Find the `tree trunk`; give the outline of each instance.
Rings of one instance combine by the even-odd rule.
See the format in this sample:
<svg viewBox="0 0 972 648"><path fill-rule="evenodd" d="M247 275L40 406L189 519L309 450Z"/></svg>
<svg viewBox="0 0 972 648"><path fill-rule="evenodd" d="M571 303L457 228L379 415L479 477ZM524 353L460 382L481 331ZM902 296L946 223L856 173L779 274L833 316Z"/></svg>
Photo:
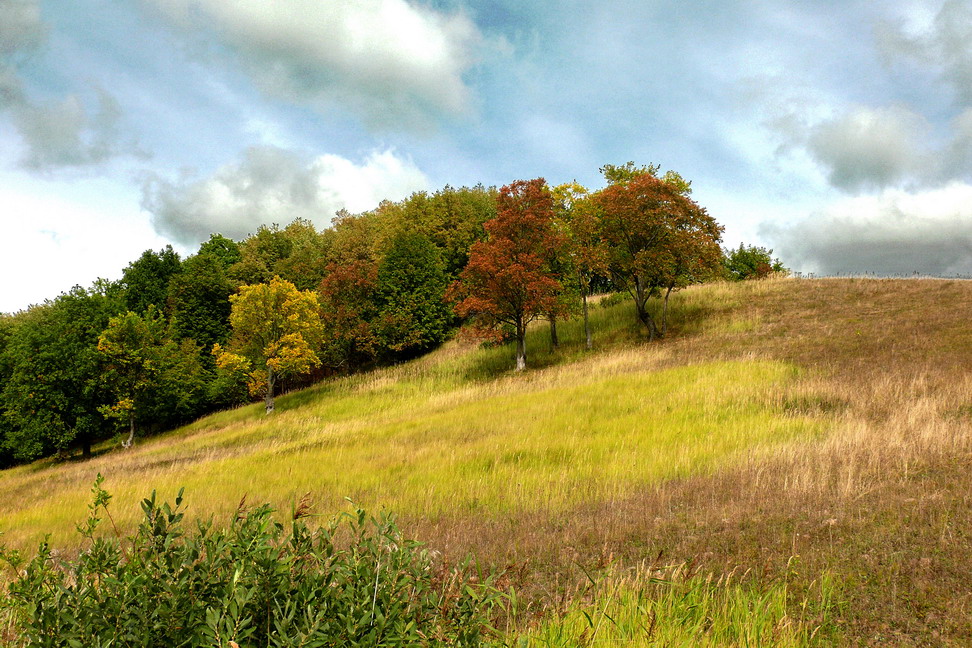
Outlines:
<svg viewBox="0 0 972 648"><path fill-rule="evenodd" d="M527 327L518 321L516 328L516 334L517 338L516 343L516 371L523 371L526 367L525 329Z"/></svg>
<svg viewBox="0 0 972 648"><path fill-rule="evenodd" d="M134 414L129 415L129 435L126 441L123 441L122 444L123 448L130 448L133 442L135 433L135 429Z"/></svg>
<svg viewBox="0 0 972 648"><path fill-rule="evenodd" d="M648 295L643 286L640 277L635 276L635 299L638 317L647 328L649 335L649 341L654 341L657 333L657 329L653 320L647 310L646 304Z"/></svg>
<svg viewBox="0 0 972 648"><path fill-rule="evenodd" d="M272 368L267 367L267 389L265 397L265 413L268 415L272 413L275 407L274 396L275 376Z"/></svg>
<svg viewBox="0 0 972 648"><path fill-rule="evenodd" d="M552 350L555 351L559 349L559 339L557 329L557 320L555 315L551 315L549 318L550 322L551 346Z"/></svg>
<svg viewBox="0 0 972 648"><path fill-rule="evenodd" d="M662 322L662 327L661 336L664 337L667 335L667 315L668 311L669 297L674 287L670 286L667 289L664 299L663 315Z"/></svg>
<svg viewBox="0 0 972 648"><path fill-rule="evenodd" d="M585 288L582 293L583 315L585 335L586 337L586 350L592 350L592 335L589 324L588 309L587 289Z"/></svg>
<svg viewBox="0 0 972 648"><path fill-rule="evenodd" d="M91 440L86 438L81 441L82 447L82 458L86 460L91 458L92 454L91 445Z"/></svg>

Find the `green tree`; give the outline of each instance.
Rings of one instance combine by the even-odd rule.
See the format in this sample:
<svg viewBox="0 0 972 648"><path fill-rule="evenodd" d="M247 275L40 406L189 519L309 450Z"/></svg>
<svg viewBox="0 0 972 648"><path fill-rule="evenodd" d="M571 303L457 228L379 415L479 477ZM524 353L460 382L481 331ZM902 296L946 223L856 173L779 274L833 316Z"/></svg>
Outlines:
<svg viewBox="0 0 972 648"><path fill-rule="evenodd" d="M189 339L180 344L170 338L163 315L152 307L143 315L130 311L111 318L106 328L99 337L98 350L104 360L105 367L104 380L110 386L115 397L111 405L102 406L101 411L106 418L124 421L128 428L128 438L121 444L126 448L131 446L136 434L136 425L150 425L158 429L187 420L198 413L204 394L205 385L198 347Z"/></svg>
<svg viewBox="0 0 972 648"><path fill-rule="evenodd" d="M321 363L317 353L321 346L321 325L317 295L311 291L300 291L290 282L274 277L269 283L243 286L238 294L231 296L232 309L230 319L232 333L225 349L217 344L213 350L217 364L223 371L246 374L251 395L264 397L267 415L274 410L274 389L280 377L306 373Z"/></svg>
<svg viewBox="0 0 972 648"><path fill-rule="evenodd" d="M608 276L607 249L601 236L596 203L587 189L578 183L574 182L560 185L553 190L557 218L566 234L566 250L571 260L571 266L575 274L575 282L580 293L587 350L591 350L593 346L592 334L589 322L588 301L593 283L600 277Z"/></svg>
<svg viewBox="0 0 972 648"><path fill-rule="evenodd" d="M158 253L148 249L124 270L122 280L125 308L138 313L145 313L151 305L165 311L170 279L181 271L181 262L178 254L169 245Z"/></svg>
<svg viewBox="0 0 972 648"><path fill-rule="evenodd" d="M233 291L233 283L226 275L222 260L205 252L186 259L183 263L183 271L170 280L168 302L170 306L175 335L179 340L192 339L208 353L216 343L225 343L230 331L229 318L231 308L229 299Z"/></svg>
<svg viewBox="0 0 972 648"><path fill-rule="evenodd" d="M724 251L723 262L727 276L732 280L760 279L768 276L773 273L787 273L786 269L780 261L771 257L774 250L740 243L738 248Z"/></svg>
<svg viewBox="0 0 972 648"><path fill-rule="evenodd" d="M241 259L230 267L229 273L231 277L241 283L250 285L269 282L274 276L274 269L281 260L289 257L293 249L293 242L276 223L269 226L262 225L258 228L256 233L244 240L239 246Z"/></svg>
<svg viewBox="0 0 972 648"><path fill-rule="evenodd" d="M207 256L217 260L224 272L228 271L230 267L242 260L242 255L238 244L234 241L217 233L213 233L207 241L201 244L197 254L200 256Z"/></svg>
<svg viewBox="0 0 972 648"><path fill-rule="evenodd" d="M398 355L412 355L426 351L441 343L445 337L452 319L450 309L445 300L445 294L449 281L444 269L439 251L425 235L414 232L402 232L393 239L391 247L378 267L376 296L378 337L383 347Z"/></svg>
<svg viewBox="0 0 972 648"><path fill-rule="evenodd" d="M117 302L104 294L75 287L71 291L20 315L7 343L8 378L3 387L3 404L7 428L4 443L16 459L25 461L56 452L65 452L73 446L80 446L85 457L90 456L92 442L110 435L111 429L100 412L100 408L111 403L111 396L102 379L102 358L97 349L98 336L118 307Z"/></svg>

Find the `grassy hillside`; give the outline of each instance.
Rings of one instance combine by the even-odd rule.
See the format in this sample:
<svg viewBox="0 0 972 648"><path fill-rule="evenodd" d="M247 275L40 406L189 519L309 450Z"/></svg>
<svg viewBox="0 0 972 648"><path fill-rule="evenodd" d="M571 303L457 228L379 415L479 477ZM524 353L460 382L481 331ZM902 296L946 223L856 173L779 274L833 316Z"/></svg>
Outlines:
<svg viewBox="0 0 972 648"><path fill-rule="evenodd" d="M185 485L192 515L228 519L242 496L285 508L308 492L324 514L341 509L347 496L366 508L394 510L408 531L453 561L471 552L481 561L506 570L505 581L520 597L513 624L537 645L644 645L664 637L669 646L706 636L711 645L826 642L912 645L965 644L972 635L970 439L972 343L972 281L780 280L695 287L673 297L671 336L659 343L644 344L629 301L592 309L596 352L584 353L580 322L561 325L562 349L551 353L545 325L535 326L528 341L530 371L514 376L510 347L483 349L459 340L414 363L331 382L281 398L271 418L258 405L218 414L127 451L108 451L87 462L45 462L0 472L0 526L9 545L28 546L49 532L55 545L70 549L95 474L104 473L118 524L133 524L138 499L154 488L167 497ZM665 628L697 628L687 639L662 634Z"/></svg>

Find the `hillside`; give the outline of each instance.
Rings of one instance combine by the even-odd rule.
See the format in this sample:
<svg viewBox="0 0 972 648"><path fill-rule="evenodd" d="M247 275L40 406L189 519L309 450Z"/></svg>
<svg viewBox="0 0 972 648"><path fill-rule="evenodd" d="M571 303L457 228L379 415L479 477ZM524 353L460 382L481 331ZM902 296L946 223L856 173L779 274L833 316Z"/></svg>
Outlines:
<svg viewBox="0 0 972 648"><path fill-rule="evenodd" d="M636 588L655 572L686 579L713 577L728 591L780 594L783 612L770 625L804 628L818 640L879 645L961 645L972 637L968 564L972 564L971 444L972 282L935 280L779 279L694 287L673 296L671 334L663 341L645 345L629 302L610 299L592 310L596 350L585 354L579 321L561 326L562 349L551 353L545 325L534 326L528 341L530 371L512 375L513 353L509 347L482 349L460 339L415 362L326 383L282 397L270 418L256 405L217 414L126 451L104 451L88 462L44 462L0 472L0 528L8 545L27 547L49 532L55 545L70 549L96 473L105 475L116 522L127 527L136 519L139 499L155 488L166 498L185 485L191 515L227 520L243 496L287 509L306 492L324 514L346 509L345 496L369 510L392 510L409 533L454 562L468 554L504 570L532 611L561 612L566 629L579 609ZM599 575L601 590L582 589L590 574Z"/></svg>

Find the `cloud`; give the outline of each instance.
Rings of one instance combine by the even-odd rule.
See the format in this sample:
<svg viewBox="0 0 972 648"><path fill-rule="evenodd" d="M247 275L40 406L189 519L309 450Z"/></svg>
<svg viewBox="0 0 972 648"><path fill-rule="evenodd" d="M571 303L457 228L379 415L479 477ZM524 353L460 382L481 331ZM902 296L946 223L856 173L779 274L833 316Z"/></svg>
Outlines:
<svg viewBox="0 0 972 648"><path fill-rule="evenodd" d="M118 155L131 153L140 154L135 143L124 142L120 137L118 126L121 116L121 111L116 100L105 91L97 89L99 109L91 115L77 95L70 95L59 102L46 105L24 101L14 107L13 114L14 121L27 148L21 162L24 167L34 170L48 170L56 168L84 166L101 162Z"/></svg>
<svg viewBox="0 0 972 648"><path fill-rule="evenodd" d="M810 130L806 145L811 156L826 169L830 183L837 188L849 191L887 187L921 175L929 169L931 158L922 147L930 128L923 117L900 105L884 108L858 107L837 118L818 123Z"/></svg>
<svg viewBox="0 0 972 648"><path fill-rule="evenodd" d="M890 60L903 59L938 67L941 78L952 85L960 102L966 105L972 104L972 3L967 0L946 0L932 20L911 29L901 21L880 23L876 29L876 38L880 51Z"/></svg>
<svg viewBox="0 0 972 648"><path fill-rule="evenodd" d="M35 50L43 41L46 34L46 28L41 19L39 0L0 0L0 110L22 101L23 94L22 86L14 66L15 58Z"/></svg>
<svg viewBox="0 0 972 648"><path fill-rule="evenodd" d="M59 100L44 102L33 101L25 92L23 80L17 69L20 60L35 53L44 42L47 32L37 0L0 0L0 109L8 112L24 146L21 165L31 170L42 171L95 164L122 154L141 154L135 143L122 141L118 127L122 112L115 98L100 87L92 89L97 101L97 110L89 110L80 94L70 94Z"/></svg>
<svg viewBox="0 0 972 648"><path fill-rule="evenodd" d="M146 178L143 184L143 208L152 214L153 224L158 232L186 244L199 243L215 231L234 238L243 238L263 224L288 223L297 218L306 218L324 227L340 209L358 212L374 208L384 199L400 199L412 192L427 188L428 180L411 161L398 157L392 151L372 152L361 165L331 153L311 159L288 150L270 146L248 148L240 161L220 167L209 179L194 179L186 176L173 183L154 175Z"/></svg>
<svg viewBox="0 0 972 648"><path fill-rule="evenodd" d="M939 189L911 193L899 190L888 190L880 195L848 198L789 226L765 223L760 229L760 235L770 242L785 264L797 270L827 274L872 272L881 275L908 275L915 273L937 276L972 275L972 184L952 183Z"/></svg>
<svg viewBox="0 0 972 648"><path fill-rule="evenodd" d="M469 110L472 98L462 76L473 66L485 41L472 21L462 13L447 14L401 0L291 0L287 2L230 2L223 0L143 0L174 24L198 34L203 23L229 48L262 91L274 96L311 105L321 109L337 107L359 113L373 124L383 126L420 124L431 114L461 114Z"/></svg>

